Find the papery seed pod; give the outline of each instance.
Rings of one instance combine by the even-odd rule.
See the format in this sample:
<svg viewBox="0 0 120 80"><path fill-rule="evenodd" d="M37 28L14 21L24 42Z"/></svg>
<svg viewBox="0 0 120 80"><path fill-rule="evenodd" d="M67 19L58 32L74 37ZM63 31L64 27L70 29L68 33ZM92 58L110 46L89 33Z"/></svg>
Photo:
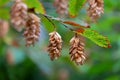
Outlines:
<svg viewBox="0 0 120 80"><path fill-rule="evenodd" d="M11 12L11 24L12 22L14 27L17 31L21 31L25 25L26 24L27 16L28 18L27 13L27 5L25 4L20 0L15 0L15 2L12 7Z"/></svg>
<svg viewBox="0 0 120 80"><path fill-rule="evenodd" d="M68 14L68 0L55 0L54 3L55 8L56 6L56 11L59 15L61 17L66 17L64 16Z"/></svg>
<svg viewBox="0 0 120 80"><path fill-rule="evenodd" d="M70 52L69 53L72 61L76 61L74 62L78 65L81 64L82 65L86 59L84 52L84 45L85 47L84 41L82 36L76 34L70 41Z"/></svg>
<svg viewBox="0 0 120 80"><path fill-rule="evenodd" d="M1 38L5 37L9 30L9 23L6 21L0 20L0 38Z"/></svg>
<svg viewBox="0 0 120 80"><path fill-rule="evenodd" d="M50 36L48 49L49 55L51 59L51 60L58 59L59 56L60 58L62 47L62 40L60 35L55 31L49 34Z"/></svg>
<svg viewBox="0 0 120 80"><path fill-rule="evenodd" d="M26 40L26 46L34 45L36 41L40 40L39 39L40 33L40 18L34 14L33 13L29 13L28 15L28 19L26 23L25 31L24 32L24 36Z"/></svg>
<svg viewBox="0 0 120 80"><path fill-rule="evenodd" d="M104 13L104 1L102 0L88 0L89 7L87 11L88 13L88 14L92 20L92 21L96 21L96 20L102 16L100 15Z"/></svg>

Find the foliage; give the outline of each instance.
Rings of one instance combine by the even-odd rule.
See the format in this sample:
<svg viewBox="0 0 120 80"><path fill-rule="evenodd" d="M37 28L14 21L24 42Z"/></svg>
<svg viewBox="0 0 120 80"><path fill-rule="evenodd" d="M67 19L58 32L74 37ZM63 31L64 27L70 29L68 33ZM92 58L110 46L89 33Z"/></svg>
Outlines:
<svg viewBox="0 0 120 80"><path fill-rule="evenodd" d="M104 80L120 80L120 33L120 26L119 28L120 22L120 15L119 11L120 9L119 4L120 6L120 1L108 0L104 0L105 2L105 12L104 14L98 22L94 24L91 24L91 29L86 28L82 28L84 29L83 35L81 32L79 33L89 39L88 41L87 39L86 52L90 57L83 66L77 66L69 60L68 51L70 38L72 37L74 32L71 31L65 28L61 23L63 24L63 22L54 19L51 19L55 17L50 18L55 25L57 25L58 31L61 35L63 37L64 43L64 47L62 52L62 56L59 60L51 62L49 59L48 55L44 50L46 49L48 38L48 34L46 34L46 30L50 31L50 32L54 30L54 28L52 24L45 17L41 16L42 24L44 24L41 28L42 30L40 40L34 47L26 48L24 45L23 36L12 28L12 24L10 30L6 37L3 39L0 38L0 80L27 80L25 79L34 80L58 80L60 77L60 73L65 73L64 71L68 72L68 77L70 78L67 80L99 80L97 79ZM1 0L0 2L0 19L3 18L1 19L10 20L9 13L12 2L8 0ZM47 14L50 14L55 11L52 6L52 4L53 0L41 0L42 4L44 4L46 9ZM11 50L12 47L14 59L14 63L16 63L11 65L7 62L6 58L6 54L9 48ZM80 22L79 17L82 21L85 17L85 12L82 12L76 16L79 18L72 19L69 18L64 21L69 21L70 19L73 23L73 21L77 24L82 25L81 20ZM106 41L106 37L102 36L102 35L98 34L98 32L103 34L103 35L107 35L110 40L112 47L109 49L100 48L103 47L108 47L109 41ZM79 26L72 25L65 23L64 24L67 25L69 29L70 28L74 29L74 30L79 32ZM19 45L20 46L16 46L13 43L15 39ZM97 44L101 47L97 47L97 46L93 44L90 40L91 40L95 42ZM98 36L102 37L103 39L98 42ZM57 14L56 13L52 13L51 17L52 16L57 16ZM42 13L43 11L38 10L37 13ZM22 53L25 54L20 56L20 52L24 52ZM30 6L31 9L35 6ZM1 6L5 5L5 7L1 7ZM91 36L95 34L96 36ZM30 0L31 2L34 0ZM105 40L102 42L100 41Z"/></svg>
<svg viewBox="0 0 120 80"><path fill-rule="evenodd" d="M33 0L29 1L28 0L24 0L24 1L28 6L30 8L34 8L36 13L42 14L42 22L43 22L45 26L49 26L47 25L52 26L55 28L54 23L51 19L52 18L48 18L48 17L43 14L45 14L45 10L42 4L42 3L37 0ZM107 42L105 38L100 38L100 37L99 35L99 39L96 39L95 40L95 36L97 38L98 37L98 34L95 33L95 35L93 31L91 31L88 29L87 31L86 29L83 35L88 38L90 39L97 44L102 47L106 47L107 48L106 46L110 45L110 43L108 39ZM70 0L69 8L69 12L71 16L77 16L77 15L79 11L85 3L87 1L85 0ZM84 28L84 26L81 26L81 25L74 22L66 21L65 21L62 23L68 24L72 26L75 26ZM7 18L5 19L9 18L7 10L3 9L5 10L1 11L1 14L7 14L7 16L6 17L0 17L4 19L5 18ZM50 27L46 27L47 29L51 31L52 28ZM88 36L91 35L92 36L94 37L92 37ZM89 33L89 35L87 34Z"/></svg>
<svg viewBox="0 0 120 80"><path fill-rule="evenodd" d="M102 47L109 48L110 48L110 43L108 39L106 39L108 38L101 35L95 31L94 30L86 29L83 33L82 35L88 38L94 42L98 45ZM79 33L78 31L77 33Z"/></svg>

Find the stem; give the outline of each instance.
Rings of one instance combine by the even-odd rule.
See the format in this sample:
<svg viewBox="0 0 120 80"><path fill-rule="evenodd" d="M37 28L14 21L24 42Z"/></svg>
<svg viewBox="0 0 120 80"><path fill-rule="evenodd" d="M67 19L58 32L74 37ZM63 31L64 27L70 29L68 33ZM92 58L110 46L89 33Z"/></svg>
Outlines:
<svg viewBox="0 0 120 80"><path fill-rule="evenodd" d="M58 18L54 18L48 15L46 15L40 14L42 15L50 21L55 27L56 29L56 27L52 21L51 22L51 18L53 20L59 21L63 26L71 31L75 31L73 29L68 27L68 26L64 24L62 20ZM50 18L50 19L49 20L49 18Z"/></svg>
<svg viewBox="0 0 120 80"><path fill-rule="evenodd" d="M78 37L78 35L79 34L75 33L75 37Z"/></svg>
<svg viewBox="0 0 120 80"><path fill-rule="evenodd" d="M58 18L54 18L48 15L43 14L39 14L43 16L48 20L50 21L48 22L51 22L55 29L56 31L56 27L55 24L50 20L58 21L66 28L75 33L76 33L75 30L69 27L63 23L64 21Z"/></svg>
<svg viewBox="0 0 120 80"><path fill-rule="evenodd" d="M47 15L45 15L41 14L44 16L48 17L53 20L59 21L60 22L64 22L59 18L55 18L51 16Z"/></svg>
<svg viewBox="0 0 120 80"><path fill-rule="evenodd" d="M71 28L70 28L66 25L62 23L63 26L73 32L74 30Z"/></svg>

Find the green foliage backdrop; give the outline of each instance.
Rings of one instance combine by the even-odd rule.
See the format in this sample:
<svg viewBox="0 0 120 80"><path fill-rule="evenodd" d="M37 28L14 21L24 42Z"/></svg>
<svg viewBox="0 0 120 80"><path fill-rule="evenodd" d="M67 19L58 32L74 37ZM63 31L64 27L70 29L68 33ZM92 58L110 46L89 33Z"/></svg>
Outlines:
<svg viewBox="0 0 120 80"><path fill-rule="evenodd" d="M74 34L56 21L55 24L57 27L58 32L60 33L64 41L62 55L59 59L54 61L50 61L48 54L45 50L47 45L48 45L48 32L52 32L52 26L48 25L41 26L41 31L40 41L33 47L26 48L24 44L25 44L24 40L22 35L12 28L12 24L10 27L11 27L8 33L5 38L1 39L0 40L0 80L60 80L61 75L64 73L68 78L68 80L120 80L120 13L120 9L119 4L120 6L120 0L114 1L116 0L104 0L105 4L105 12L96 24L91 24L91 28L99 32L103 35L108 36L109 39L112 47L107 49L99 47L96 45L91 41L87 39L86 40L86 52L89 57L85 63L85 64L81 66L77 66L77 65L70 61L68 53L69 45L69 41L72 37ZM9 0L0 0L0 19L2 19L10 21L10 15L9 17L10 8L13 3ZM57 15L53 6L53 0L39 0L43 3L44 7L45 5L46 13L51 15L52 16L56 17ZM69 20L74 21L75 21L82 24L82 21L79 19L85 20L86 16L86 11L82 10L78 12L80 13L70 14L73 16L79 14L78 18L72 19ZM12 56L13 61L12 63L7 60L7 54L9 51ZM37 13L42 12L44 12L44 8L43 11L36 10ZM106 47L106 45L104 45L98 44L101 46ZM42 21L47 23L44 24L50 24L46 21ZM87 36L87 33L83 35ZM35 1L36 5L38 3ZM16 43L14 42L18 43L20 44L14 44ZM78 0L74 0L72 1L76 1ZM31 4L33 3L28 3ZM37 5L35 6L38 7ZM43 5L38 5L41 6ZM107 43L102 43L105 44Z"/></svg>

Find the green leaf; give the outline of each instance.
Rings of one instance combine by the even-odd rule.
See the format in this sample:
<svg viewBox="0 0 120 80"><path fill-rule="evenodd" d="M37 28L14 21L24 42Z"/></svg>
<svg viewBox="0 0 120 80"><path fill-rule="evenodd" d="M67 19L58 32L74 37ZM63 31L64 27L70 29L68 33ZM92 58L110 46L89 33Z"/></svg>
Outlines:
<svg viewBox="0 0 120 80"><path fill-rule="evenodd" d="M43 24L49 33L50 32L54 31L54 29L55 29L53 24L51 22L55 23L52 21L52 20L47 17L47 19L45 16L41 15L41 20Z"/></svg>
<svg viewBox="0 0 120 80"><path fill-rule="evenodd" d="M101 35L97 32L93 30L89 29L85 29L83 33L76 32L79 34L80 34L89 39L98 45L102 47L109 48L110 48L110 42L107 37L105 37Z"/></svg>
<svg viewBox="0 0 120 80"><path fill-rule="evenodd" d="M74 17L73 18L77 16L79 12L79 11L83 6L85 4L86 0L70 0L69 5L69 11L70 17Z"/></svg>
<svg viewBox="0 0 120 80"><path fill-rule="evenodd" d="M35 12L38 13L45 14L45 10L42 4L39 0L22 0L27 4L28 8L35 8Z"/></svg>
<svg viewBox="0 0 120 80"><path fill-rule="evenodd" d="M2 9L4 8L0 9L0 19L8 20L10 18L10 14L9 11L10 13L9 9L6 8ZM4 16L3 17L3 15L4 15Z"/></svg>

